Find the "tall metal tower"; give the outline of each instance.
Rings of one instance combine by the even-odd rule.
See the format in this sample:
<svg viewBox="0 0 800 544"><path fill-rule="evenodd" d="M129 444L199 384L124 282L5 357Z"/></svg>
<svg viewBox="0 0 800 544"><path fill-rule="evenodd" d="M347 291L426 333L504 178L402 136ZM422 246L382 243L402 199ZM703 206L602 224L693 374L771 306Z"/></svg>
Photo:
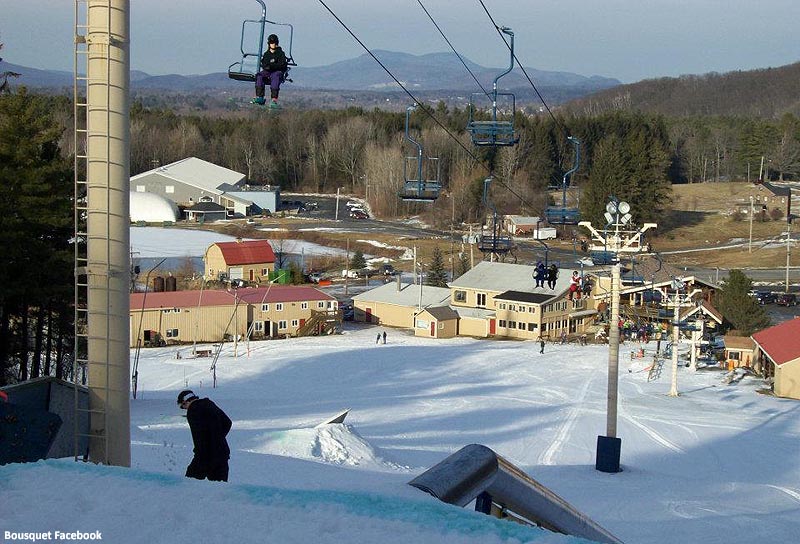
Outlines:
<svg viewBox="0 0 800 544"><path fill-rule="evenodd" d="M74 90L75 150L75 341L74 382L89 384L89 410L88 457L93 462L130 467L129 250L129 58L130 0L75 0ZM84 434L75 424L75 458L86 453L77 451ZM76 412L78 407L76 386Z"/></svg>

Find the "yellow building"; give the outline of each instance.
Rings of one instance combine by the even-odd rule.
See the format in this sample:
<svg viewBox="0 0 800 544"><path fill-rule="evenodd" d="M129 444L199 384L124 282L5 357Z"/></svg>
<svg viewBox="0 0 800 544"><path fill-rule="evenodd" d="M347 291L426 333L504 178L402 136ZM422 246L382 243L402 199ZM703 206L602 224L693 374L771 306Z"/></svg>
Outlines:
<svg viewBox="0 0 800 544"><path fill-rule="evenodd" d="M451 308L447 306L428 307L415 317L415 326L414 331L416 336L435 338L452 338L458 335L458 331L459 315Z"/></svg>
<svg viewBox="0 0 800 544"><path fill-rule="evenodd" d="M204 255L204 280L243 280L258 283L267 282L269 273L275 269L275 256L270 243L266 240L253 240L245 241L238 239L233 242L217 242L208 247Z"/></svg>
<svg viewBox="0 0 800 544"><path fill-rule="evenodd" d="M170 343L215 342L238 335L257 339L312 334L321 330L312 326L323 318L329 318L340 321L337 301L331 296L311 286L291 286L274 285L267 287L232 290L206 290L136 293L130 295L131 346L136 347L137 341L143 345L162 345Z"/></svg>
<svg viewBox="0 0 800 544"><path fill-rule="evenodd" d="M445 306L449 303L450 289L423 285L403 284L398 276L396 280L353 297L354 315L354 321L372 323L394 327L413 328L415 323L415 317L421 310L431 306Z"/></svg>
<svg viewBox="0 0 800 544"><path fill-rule="evenodd" d="M800 318L794 318L756 333L751 336L757 347L757 357L761 357L761 364L765 376L772 381L773 390L776 396L800 400Z"/></svg>

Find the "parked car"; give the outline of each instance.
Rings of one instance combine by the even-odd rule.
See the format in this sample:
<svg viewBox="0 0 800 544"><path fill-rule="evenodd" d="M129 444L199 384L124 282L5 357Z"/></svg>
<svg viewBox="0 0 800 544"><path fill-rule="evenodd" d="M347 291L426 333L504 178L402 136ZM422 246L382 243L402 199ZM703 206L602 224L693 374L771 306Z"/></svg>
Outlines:
<svg viewBox="0 0 800 544"><path fill-rule="evenodd" d="M356 219L362 220L364 219L368 219L369 217L367 213L361 210L354 210L350 212L350 217Z"/></svg>
<svg viewBox="0 0 800 544"><path fill-rule="evenodd" d="M777 299L777 295L775 293L768 291L754 291L753 296L759 304L763 305L768 304L775 303Z"/></svg>
<svg viewBox="0 0 800 544"><path fill-rule="evenodd" d="M397 272L391 264L384 264L382 267L382 271L383 275L388 276L393 276L397 274L399 273Z"/></svg>
<svg viewBox="0 0 800 544"><path fill-rule="evenodd" d="M796 294L790 293L784 293L777 296L776 304L784 306L796 306L798 302Z"/></svg>
<svg viewBox="0 0 800 544"><path fill-rule="evenodd" d="M310 282L317 283L326 277L326 274L323 272L313 272L307 275Z"/></svg>

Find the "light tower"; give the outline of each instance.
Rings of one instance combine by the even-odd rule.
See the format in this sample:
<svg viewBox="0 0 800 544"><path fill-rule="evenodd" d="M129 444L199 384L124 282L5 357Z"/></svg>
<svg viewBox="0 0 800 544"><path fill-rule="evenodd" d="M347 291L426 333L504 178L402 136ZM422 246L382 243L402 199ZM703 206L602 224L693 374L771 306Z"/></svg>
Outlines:
<svg viewBox="0 0 800 544"><path fill-rule="evenodd" d="M614 255L614 263L612 270L611 297L611 311L609 331L608 385L607 404L607 427L605 436L598 436L597 444L596 469L605 472L615 473L620 471L621 439L617 437L618 372L619 362L619 338L620 274L619 253L640 253L643 249L641 239L643 232L658 226L654 223L646 223L638 230L631 222L630 205L626 202L621 202L612 197L611 201L607 204L604 216L607 222L603 232L597 231L590 222L584 221L577 223L590 231L592 238L590 250L607 252Z"/></svg>

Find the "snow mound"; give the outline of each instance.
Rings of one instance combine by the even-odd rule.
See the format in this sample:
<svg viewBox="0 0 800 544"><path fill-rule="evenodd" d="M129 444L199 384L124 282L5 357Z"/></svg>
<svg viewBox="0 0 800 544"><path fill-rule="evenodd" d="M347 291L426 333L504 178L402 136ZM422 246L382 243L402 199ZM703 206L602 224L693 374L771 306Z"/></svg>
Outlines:
<svg viewBox="0 0 800 544"><path fill-rule="evenodd" d="M130 191L130 218L131 222L135 222L139 221L150 222L177 221L179 217L179 211L177 205L166 198L154 193Z"/></svg>
<svg viewBox="0 0 800 544"><path fill-rule="evenodd" d="M269 454L302 459L341 466L364 467L381 470L393 470L408 471L412 469L387 461L377 449L370 445L350 424L330 424L318 427L295 429L264 434L255 439L261 443L248 450L255 453Z"/></svg>

